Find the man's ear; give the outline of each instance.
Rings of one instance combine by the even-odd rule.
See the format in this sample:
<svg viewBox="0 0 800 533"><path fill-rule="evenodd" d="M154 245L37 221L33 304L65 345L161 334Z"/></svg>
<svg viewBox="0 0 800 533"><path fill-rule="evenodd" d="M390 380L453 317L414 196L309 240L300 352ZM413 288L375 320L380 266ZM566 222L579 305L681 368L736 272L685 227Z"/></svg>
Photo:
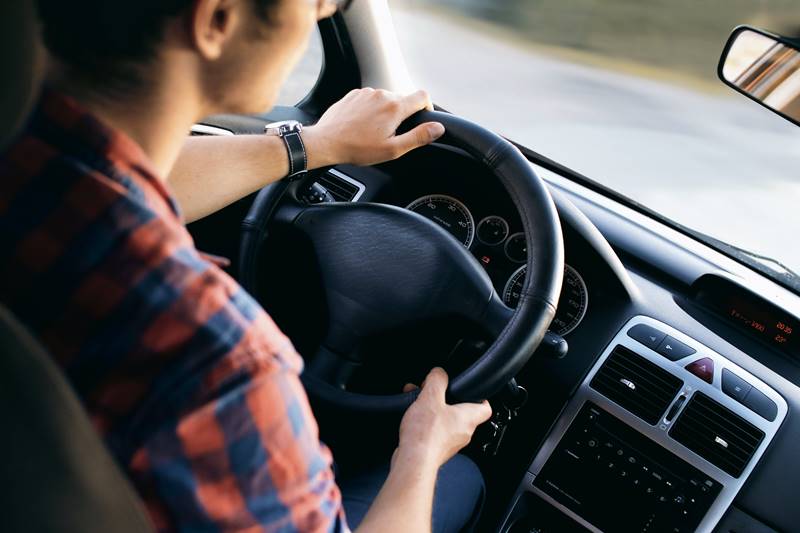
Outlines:
<svg viewBox="0 0 800 533"><path fill-rule="evenodd" d="M215 60L221 56L226 45L232 37L239 22L241 4L240 0L195 0L190 22L190 36L193 44L205 60Z"/></svg>

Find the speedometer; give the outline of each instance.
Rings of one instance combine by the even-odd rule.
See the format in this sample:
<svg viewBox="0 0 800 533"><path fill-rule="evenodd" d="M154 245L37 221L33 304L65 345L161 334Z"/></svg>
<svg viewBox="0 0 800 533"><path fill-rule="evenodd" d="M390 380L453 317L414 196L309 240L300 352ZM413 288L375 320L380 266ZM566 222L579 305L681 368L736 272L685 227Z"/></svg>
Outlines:
<svg viewBox="0 0 800 533"><path fill-rule="evenodd" d="M472 244L475 228L474 220L471 213L463 203L453 197L437 194L422 197L409 204L407 208L435 222L449 232L467 248Z"/></svg>
<svg viewBox="0 0 800 533"><path fill-rule="evenodd" d="M550 328L554 333L563 336L573 331L581 322L586 312L588 305L588 292L585 282L577 271L569 265L565 265L563 284L557 311ZM521 291L525 281L526 271L526 266L522 266L511 275L505 286L503 293L503 302L510 307L516 308L519 302Z"/></svg>

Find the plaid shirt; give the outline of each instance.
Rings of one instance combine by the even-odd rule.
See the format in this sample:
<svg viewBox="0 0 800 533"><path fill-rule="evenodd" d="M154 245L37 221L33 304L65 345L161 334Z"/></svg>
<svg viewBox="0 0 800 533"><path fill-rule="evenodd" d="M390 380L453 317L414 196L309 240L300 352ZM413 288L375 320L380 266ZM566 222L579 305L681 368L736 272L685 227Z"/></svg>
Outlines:
<svg viewBox="0 0 800 533"><path fill-rule="evenodd" d="M299 379L302 362L290 343L261 308L235 281L199 254L181 220L177 206L134 141L99 122L70 99L46 90L25 131L0 160L0 298L37 336L66 373L112 453L136 486L158 530L210 531L347 531L339 492L332 473L330 452L318 441L318 430Z"/></svg>

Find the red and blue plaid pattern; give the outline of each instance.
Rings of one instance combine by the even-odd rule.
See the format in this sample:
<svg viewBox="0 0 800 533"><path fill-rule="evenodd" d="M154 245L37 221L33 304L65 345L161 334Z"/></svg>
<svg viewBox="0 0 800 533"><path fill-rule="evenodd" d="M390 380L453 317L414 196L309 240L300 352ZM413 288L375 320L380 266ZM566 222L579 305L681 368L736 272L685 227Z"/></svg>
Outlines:
<svg viewBox="0 0 800 533"><path fill-rule="evenodd" d="M131 139L103 125L69 98L46 90L24 133L0 159L0 298L36 335L63 368L113 454L135 483L158 530L203 531L347 531L339 491L333 477L330 452L318 441L318 430L298 377L303 363L291 344L261 308L236 282L198 253L171 196L153 172L144 153Z"/></svg>

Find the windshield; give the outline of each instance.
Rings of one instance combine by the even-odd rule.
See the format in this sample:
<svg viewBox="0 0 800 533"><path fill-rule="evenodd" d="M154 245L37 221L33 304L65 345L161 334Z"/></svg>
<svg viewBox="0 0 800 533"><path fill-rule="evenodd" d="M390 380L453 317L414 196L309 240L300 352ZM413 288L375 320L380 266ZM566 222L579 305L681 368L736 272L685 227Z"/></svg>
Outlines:
<svg viewBox="0 0 800 533"><path fill-rule="evenodd" d="M726 243L777 261L800 273L800 249L794 233L800 228L800 129L724 86L716 77L717 62L730 31L737 25L747 23L787 35L800 35L800 4L793 0L553 0L390 0L399 38L413 79L431 92L434 101L448 110L466 116L622 194L683 225Z"/></svg>

